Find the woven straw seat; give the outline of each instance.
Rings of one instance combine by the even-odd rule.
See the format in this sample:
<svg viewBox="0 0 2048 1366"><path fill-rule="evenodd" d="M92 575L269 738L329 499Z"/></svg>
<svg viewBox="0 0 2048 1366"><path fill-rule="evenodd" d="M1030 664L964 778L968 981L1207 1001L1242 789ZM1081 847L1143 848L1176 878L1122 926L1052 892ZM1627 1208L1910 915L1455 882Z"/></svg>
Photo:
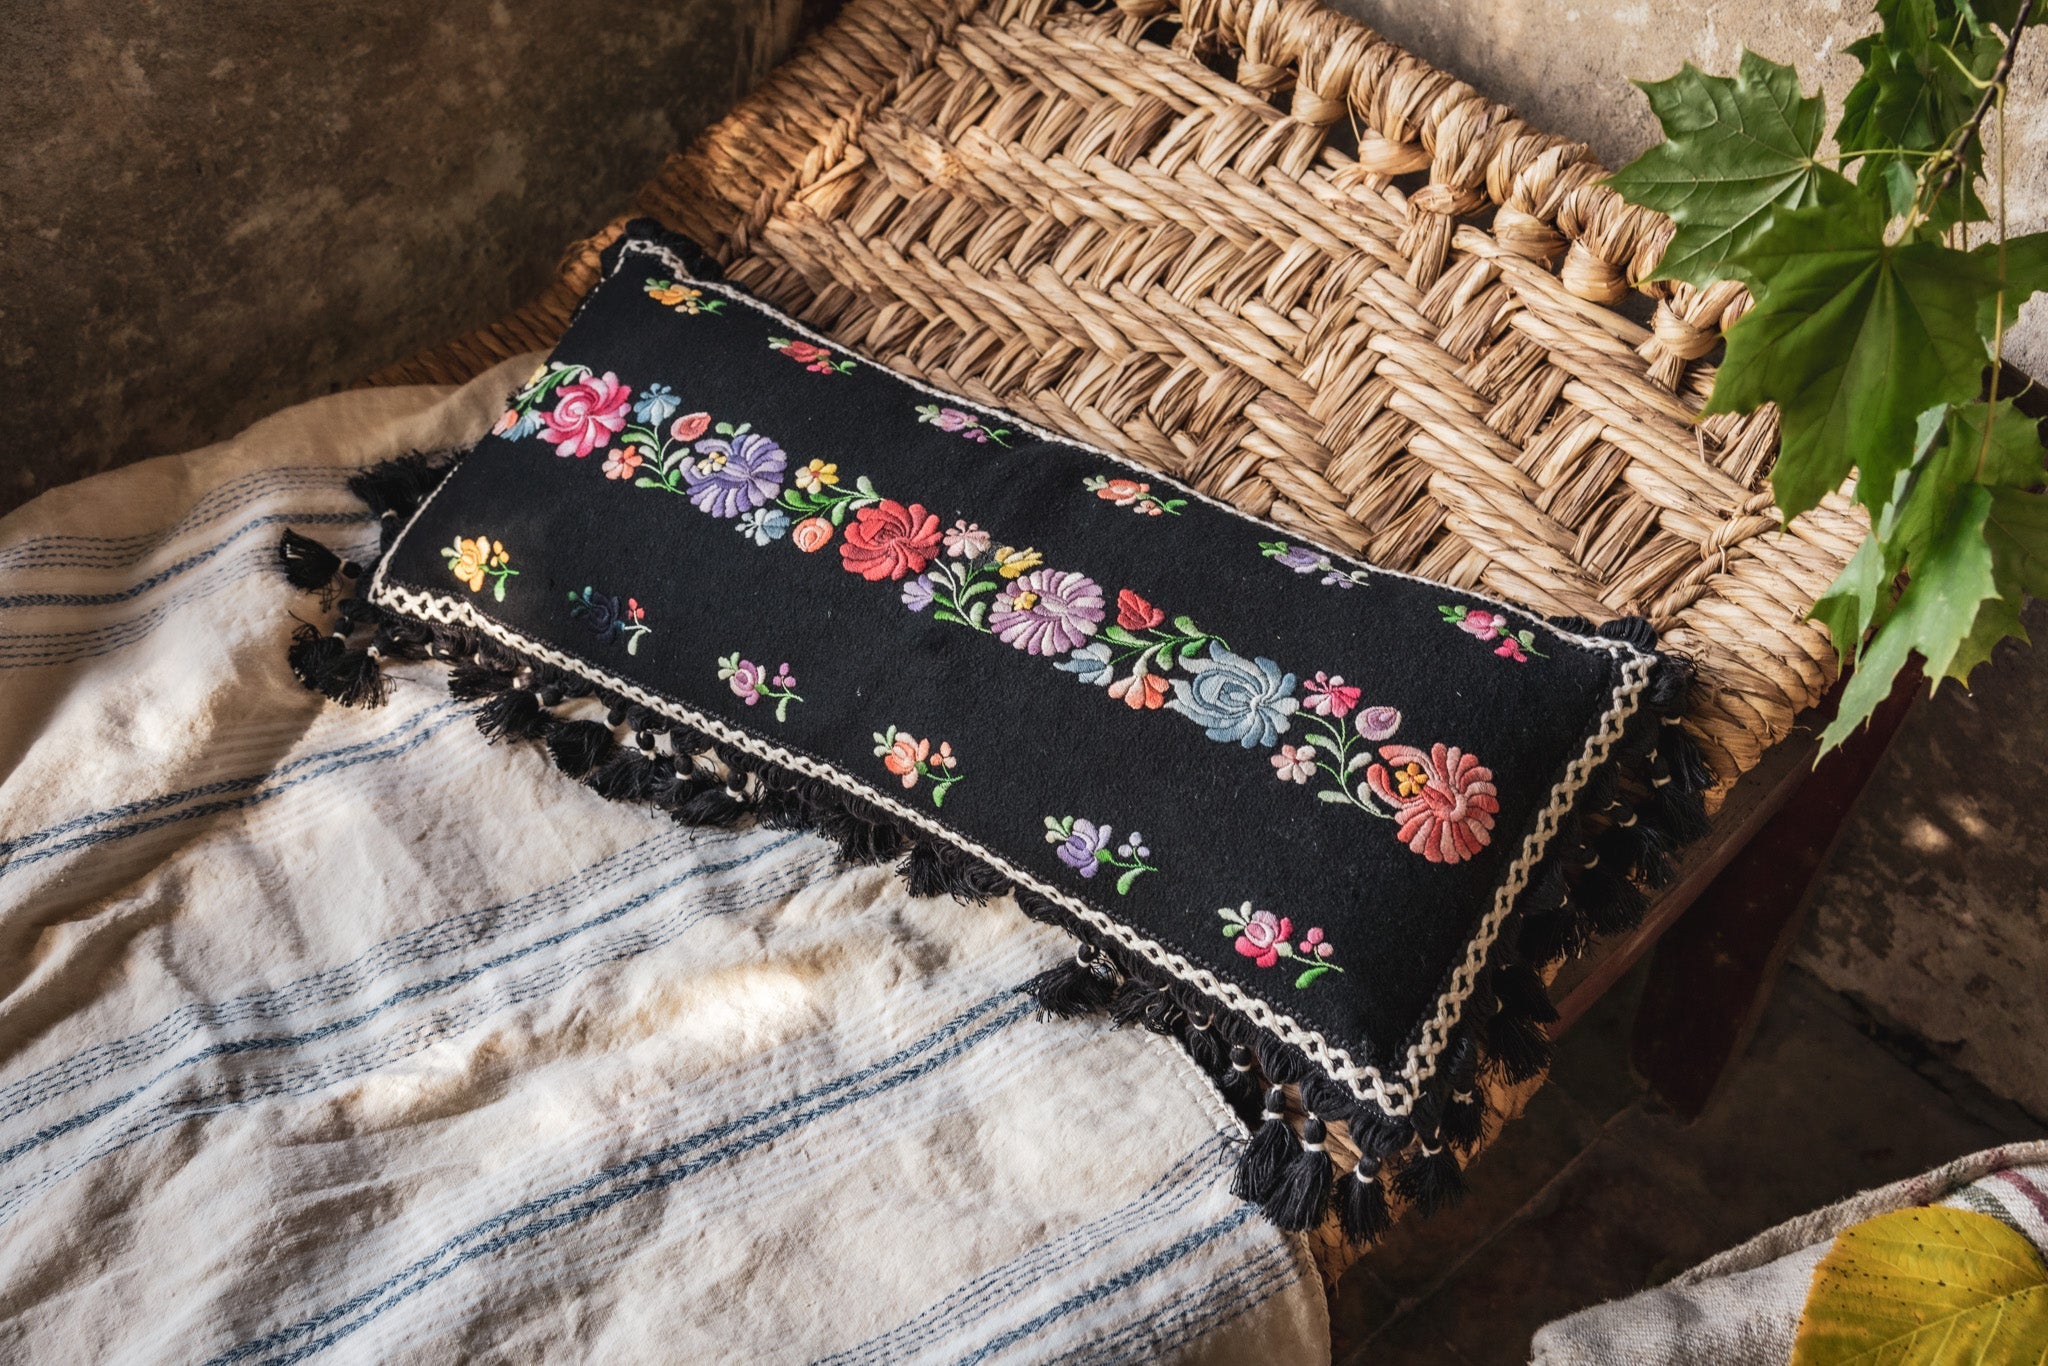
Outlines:
<svg viewBox="0 0 2048 1366"><path fill-rule="evenodd" d="M1553 137L1314 0L1127 0L1097 13L1031 0L853 0L836 21L643 189L637 208L702 242L736 283L889 366L1150 464L1322 544L1562 615L1646 615L1700 670L1689 726L1715 771L1713 801L1827 689L1838 669L1824 629L1803 617L1862 539L1863 517L1841 493L1784 530L1764 479L1777 445L1773 412L1699 419L1720 334L1749 304L1740 287L1643 284L1672 228L1608 191L1587 147ZM573 248L545 297L501 323L374 376L374 382L455 382L557 338L618 224ZM1326 1274L1346 1259L1325 1246Z"/></svg>

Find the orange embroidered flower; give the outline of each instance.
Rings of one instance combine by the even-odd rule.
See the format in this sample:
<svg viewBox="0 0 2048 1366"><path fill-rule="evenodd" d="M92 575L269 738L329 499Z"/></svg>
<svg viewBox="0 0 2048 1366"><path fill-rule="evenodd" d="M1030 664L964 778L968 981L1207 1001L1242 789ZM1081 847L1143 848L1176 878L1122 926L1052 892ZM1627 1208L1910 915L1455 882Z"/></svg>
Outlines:
<svg viewBox="0 0 2048 1366"><path fill-rule="evenodd" d="M819 517L811 517L798 522L792 530L791 537L797 547L807 553L815 552L830 542L834 533L829 522Z"/></svg>
<svg viewBox="0 0 2048 1366"><path fill-rule="evenodd" d="M1149 483L1119 478L1107 480L1097 491L1097 496L1102 499L1115 502L1119 506L1129 506L1149 491Z"/></svg>
<svg viewBox="0 0 2048 1366"><path fill-rule="evenodd" d="M905 789L914 788L920 775L920 766L929 758L931 749L929 740L919 740L907 734L899 734L894 740L884 758L884 766L890 772L899 776ZM942 750L946 757L946 766L952 766L951 748L947 747Z"/></svg>
<svg viewBox="0 0 2048 1366"><path fill-rule="evenodd" d="M1109 696L1122 700L1133 710L1158 709L1164 706L1169 690L1168 682L1157 675L1146 673L1131 675L1111 683L1108 688Z"/></svg>

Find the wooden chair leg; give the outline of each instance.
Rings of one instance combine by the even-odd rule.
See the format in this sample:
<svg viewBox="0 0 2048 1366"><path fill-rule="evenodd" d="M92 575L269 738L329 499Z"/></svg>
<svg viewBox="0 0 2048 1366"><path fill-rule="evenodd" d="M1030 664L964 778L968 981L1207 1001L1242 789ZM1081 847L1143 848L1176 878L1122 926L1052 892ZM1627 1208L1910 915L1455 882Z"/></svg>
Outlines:
<svg viewBox="0 0 2048 1366"><path fill-rule="evenodd" d="M1820 760L1783 807L1733 859L1657 943L1635 1023L1632 1045L1634 1065L1651 1087L1678 1115L1694 1119L1705 1108L1727 1066L1747 1044L1804 919L1809 887L1824 864L1851 809L1920 692L1924 679L1917 668L1910 668L1862 731ZM1815 730L1832 714L1839 689L1816 711Z"/></svg>

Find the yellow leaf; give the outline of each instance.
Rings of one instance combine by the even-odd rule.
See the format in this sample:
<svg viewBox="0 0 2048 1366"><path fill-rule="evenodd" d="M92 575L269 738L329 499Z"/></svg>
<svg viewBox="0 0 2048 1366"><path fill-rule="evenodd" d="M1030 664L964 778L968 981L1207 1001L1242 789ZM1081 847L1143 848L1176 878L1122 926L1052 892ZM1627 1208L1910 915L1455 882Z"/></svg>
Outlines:
<svg viewBox="0 0 2048 1366"><path fill-rule="evenodd" d="M1790 1366L1983 1366L2048 1363L2048 1267L2030 1241L1997 1218L1965 1210L1929 1207L1890 1212L1843 1230L1815 1270L1797 1333Z"/></svg>

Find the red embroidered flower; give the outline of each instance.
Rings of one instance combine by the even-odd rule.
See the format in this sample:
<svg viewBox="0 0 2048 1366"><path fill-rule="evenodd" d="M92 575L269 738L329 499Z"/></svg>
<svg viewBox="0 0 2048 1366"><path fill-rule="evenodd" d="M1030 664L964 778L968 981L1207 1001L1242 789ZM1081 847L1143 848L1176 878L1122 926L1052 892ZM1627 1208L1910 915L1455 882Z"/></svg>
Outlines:
<svg viewBox="0 0 2048 1366"><path fill-rule="evenodd" d="M593 451L608 445L612 435L625 427L631 390L621 384L613 372L558 388L556 408L544 417L545 439L555 445L557 456L585 458Z"/></svg>
<svg viewBox="0 0 2048 1366"><path fill-rule="evenodd" d="M1358 686L1347 685L1341 675L1332 676L1321 670L1313 678L1305 681L1302 686L1308 695L1302 706L1313 713L1341 720L1357 707L1362 697L1362 691Z"/></svg>
<svg viewBox="0 0 2048 1366"><path fill-rule="evenodd" d="M1473 609L1468 611L1457 623L1460 628L1483 641L1490 641L1500 636L1508 624L1505 616L1485 610Z"/></svg>
<svg viewBox="0 0 2048 1366"><path fill-rule="evenodd" d="M1149 491L1149 484L1128 479L1108 479L1097 491L1098 498L1114 502L1120 506L1129 506Z"/></svg>
<svg viewBox="0 0 2048 1366"><path fill-rule="evenodd" d="M797 523L790 534L792 539L799 550L809 553L821 550L833 537L833 528L824 518L810 517Z"/></svg>
<svg viewBox="0 0 2048 1366"><path fill-rule="evenodd" d="M1125 629L1134 631L1150 629L1163 623L1166 614L1142 597L1129 589L1121 589L1118 595L1118 624Z"/></svg>
<svg viewBox="0 0 2048 1366"><path fill-rule="evenodd" d="M840 552L846 569L871 581L898 580L923 571L935 556L941 540L939 519L915 502L907 507L892 500L882 500L877 505L857 510L854 524L847 527Z"/></svg>
<svg viewBox="0 0 2048 1366"><path fill-rule="evenodd" d="M670 434L673 440L684 442L693 441L700 437L709 429L711 418L707 412L698 412L678 417L672 425Z"/></svg>
<svg viewBox="0 0 2048 1366"><path fill-rule="evenodd" d="M1243 925L1234 943L1237 952L1253 959L1260 968L1271 968L1277 963L1281 947L1285 945L1292 932L1291 918L1277 917L1271 911L1256 911Z"/></svg>
<svg viewBox="0 0 2048 1366"><path fill-rule="evenodd" d="M806 364L825 358L829 354L826 349L810 343L798 340L789 340L779 348L783 353L793 359Z"/></svg>
<svg viewBox="0 0 2048 1366"><path fill-rule="evenodd" d="M1374 763L1367 772L1367 781L1379 798L1397 808L1397 838L1433 863L1454 863L1473 857L1488 844L1499 802L1491 771L1462 750L1437 743L1426 753L1410 745L1383 745L1379 752L1394 768Z"/></svg>

